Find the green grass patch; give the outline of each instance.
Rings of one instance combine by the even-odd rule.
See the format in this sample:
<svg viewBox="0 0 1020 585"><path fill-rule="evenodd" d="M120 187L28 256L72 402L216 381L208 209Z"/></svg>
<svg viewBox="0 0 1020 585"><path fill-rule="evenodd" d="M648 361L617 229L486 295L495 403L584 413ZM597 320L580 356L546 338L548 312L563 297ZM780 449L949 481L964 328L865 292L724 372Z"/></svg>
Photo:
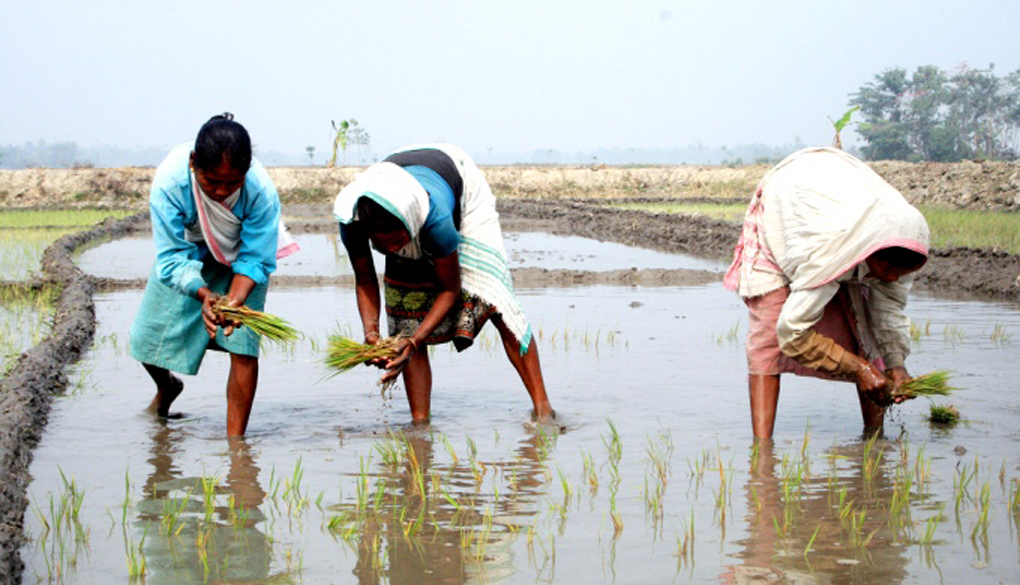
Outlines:
<svg viewBox="0 0 1020 585"><path fill-rule="evenodd" d="M931 207L921 207L920 209L928 221L932 236L932 248L941 248L957 246L965 246L975 248L996 248L1014 254L1020 254L1020 213L966 210L954 210Z"/></svg>
<svg viewBox="0 0 1020 585"><path fill-rule="evenodd" d="M77 232L81 228L71 227L22 229L0 229L0 280L13 280L24 279L32 272L38 270L42 256L48 246L64 235Z"/></svg>
<svg viewBox="0 0 1020 585"><path fill-rule="evenodd" d="M612 207L623 209L646 211L656 213L667 213L705 216L714 219L738 224L742 222L747 205L745 204L684 203L680 202L664 202L660 203L627 203L613 204Z"/></svg>
<svg viewBox="0 0 1020 585"><path fill-rule="evenodd" d="M54 305L59 295L59 288L47 287L37 290L14 286L0 287L0 374L6 375L20 353L40 342L50 331Z"/></svg>
<svg viewBox="0 0 1020 585"><path fill-rule="evenodd" d="M928 222L932 236L931 247L936 248L963 246L977 248L995 248L1014 254L1020 254L1020 213L950 209L927 206L919 207ZM723 204L703 203L659 202L655 203L628 203L612 204L614 208L640 210L658 213L669 213L699 215L736 224L742 223L746 204Z"/></svg>
<svg viewBox="0 0 1020 585"><path fill-rule="evenodd" d="M77 210L6 210L0 211L0 228L60 227L70 227L91 226L109 217L120 218L127 217L135 212L126 210L75 209Z"/></svg>

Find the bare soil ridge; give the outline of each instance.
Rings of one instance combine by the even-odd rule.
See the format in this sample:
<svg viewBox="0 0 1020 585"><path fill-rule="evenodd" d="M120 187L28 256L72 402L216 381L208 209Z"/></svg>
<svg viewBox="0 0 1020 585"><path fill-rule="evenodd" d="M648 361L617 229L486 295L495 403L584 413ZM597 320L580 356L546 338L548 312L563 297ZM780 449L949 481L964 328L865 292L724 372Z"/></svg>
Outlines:
<svg viewBox="0 0 1020 585"><path fill-rule="evenodd" d="M24 514L29 502L26 493L32 451L37 444L47 421L51 398L66 388L67 378L63 367L78 360L91 344L95 329L94 283L74 263L73 254L75 250L97 239L118 237L134 229L136 225L149 219L145 213L118 221L110 220L91 230L61 237L45 251L41 265L42 279L26 286L56 285L62 289L56 306L53 330L43 342L23 353L7 376L0 383L0 583L20 582L24 565L19 555L24 539L23 529Z"/></svg>
<svg viewBox="0 0 1020 585"><path fill-rule="evenodd" d="M501 197L555 199L648 197L652 198L683 199L695 197L746 201L769 166L751 165L734 167L686 165L638 167L597 166L490 166L483 169L496 194ZM1020 162L909 163L896 161L879 161L868 164L915 204L927 204L969 209L1020 210ZM0 170L0 207L56 207L97 206L145 209L154 168L126 168L38 169ZM364 167L344 167L329 169L317 167L272 167L268 170L285 203L326 203Z"/></svg>
<svg viewBox="0 0 1020 585"><path fill-rule="evenodd" d="M545 228L556 233L572 234L675 253L680 253L729 261L740 232L740 226L699 216L660 214L595 206L585 202L566 202L502 200L499 208L501 213L515 219L530 219L544 224ZM1020 287L1016 281L1020 270L1020 256L999 251L955 247L933 250L928 262L915 277L915 288L953 296L974 296L987 299L1020 301Z"/></svg>

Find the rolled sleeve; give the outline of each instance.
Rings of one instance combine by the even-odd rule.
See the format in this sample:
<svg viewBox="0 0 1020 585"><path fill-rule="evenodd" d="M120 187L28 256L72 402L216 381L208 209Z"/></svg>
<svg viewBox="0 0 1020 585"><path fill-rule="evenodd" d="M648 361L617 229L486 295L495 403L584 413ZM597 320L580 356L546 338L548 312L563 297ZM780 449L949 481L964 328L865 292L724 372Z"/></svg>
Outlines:
<svg viewBox="0 0 1020 585"><path fill-rule="evenodd" d="M809 331L821 320L826 306L838 292L840 285L836 282L831 282L813 289L792 291L784 304L777 321L777 337L781 348L785 355L787 346L801 342L807 337Z"/></svg>
<svg viewBox="0 0 1020 585"><path fill-rule="evenodd" d="M814 289L792 292L784 304L777 321L777 339L782 353L808 368L832 374L845 374L855 366L854 356L843 347L830 338L816 332L813 328L822 318L826 306L838 292L840 284L835 281Z"/></svg>

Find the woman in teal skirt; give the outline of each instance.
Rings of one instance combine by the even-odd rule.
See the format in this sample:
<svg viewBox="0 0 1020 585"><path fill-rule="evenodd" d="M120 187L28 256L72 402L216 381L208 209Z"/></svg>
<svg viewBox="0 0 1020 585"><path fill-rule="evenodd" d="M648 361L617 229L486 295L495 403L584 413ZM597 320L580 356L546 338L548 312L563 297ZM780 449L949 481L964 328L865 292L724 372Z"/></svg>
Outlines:
<svg viewBox="0 0 1020 585"><path fill-rule="evenodd" d="M258 381L259 338L251 330L223 320L211 308L224 295L231 306L246 305L257 310L263 309L270 275L276 268L276 259L296 250L296 245L280 247L280 202L274 186L262 165L252 157L251 141L247 131L228 114L214 117L201 127L195 142L177 146L156 170L150 197L150 210L156 256L138 315L131 330L131 355L141 362L156 384L156 394L149 408L161 417L170 417L170 406L182 391L183 383L173 372L189 375L197 374L207 348L229 352L231 363L227 384L227 435L244 435L248 422Z"/></svg>

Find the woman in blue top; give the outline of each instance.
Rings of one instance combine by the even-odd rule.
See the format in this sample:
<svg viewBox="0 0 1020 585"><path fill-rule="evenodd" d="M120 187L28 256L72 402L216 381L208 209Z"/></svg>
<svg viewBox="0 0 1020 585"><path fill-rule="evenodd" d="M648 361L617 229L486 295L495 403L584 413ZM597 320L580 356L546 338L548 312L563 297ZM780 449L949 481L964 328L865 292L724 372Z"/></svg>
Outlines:
<svg viewBox="0 0 1020 585"><path fill-rule="evenodd" d="M243 435L247 425L258 380L259 338L250 330L224 320L212 312L211 307L223 295L232 306L246 305L259 311L263 308L270 274L276 269L280 207L277 192L263 166L253 158L249 133L228 114L211 118L200 130L195 142L177 146L156 170L150 196L150 210L156 256L139 312L131 330L131 355L141 362L156 384L157 393L149 408L161 417L170 417L169 408L183 389L183 383L171 371L191 375L197 373L207 348L230 352L231 364L227 385L227 435Z"/></svg>
<svg viewBox="0 0 1020 585"><path fill-rule="evenodd" d="M429 419L432 376L426 345L453 341L459 352L471 345L476 334L490 317L498 329L507 355L532 399L535 416L544 421L554 414L546 393L537 351L530 327L514 294L493 195L481 171L463 151L450 145L438 144L404 148L367 169L337 195L334 212L355 273L357 302L367 344L379 342L380 293L370 246L385 255L385 297L389 335L401 337L396 346L398 357L374 363L388 370L381 380L386 383L402 372L413 421L422 423Z"/></svg>

